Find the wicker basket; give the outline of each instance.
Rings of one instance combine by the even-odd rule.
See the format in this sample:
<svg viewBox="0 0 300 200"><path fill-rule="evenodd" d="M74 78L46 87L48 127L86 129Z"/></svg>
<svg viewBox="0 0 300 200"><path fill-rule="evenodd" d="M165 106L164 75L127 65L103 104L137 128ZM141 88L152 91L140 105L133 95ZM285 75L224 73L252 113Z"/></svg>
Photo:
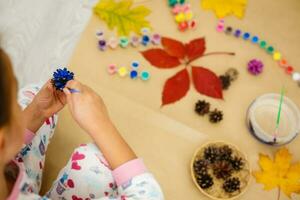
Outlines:
<svg viewBox="0 0 300 200"><path fill-rule="evenodd" d="M196 186L203 194L212 199L217 200L232 200L241 197L245 192L249 184L251 172L249 163L246 157L235 145L221 141L212 141L214 142L209 142L204 144L198 148L197 149L194 154L190 165L190 168L193 181ZM241 192L235 196L227 198L220 198L213 196L200 187L197 182L195 176L193 166L195 160L198 154L204 150L207 146L211 146L209 145L215 145L219 146L224 145L228 145L231 149L237 153L244 159L245 163L245 168L248 172L249 174L246 181L246 185L242 188Z"/></svg>

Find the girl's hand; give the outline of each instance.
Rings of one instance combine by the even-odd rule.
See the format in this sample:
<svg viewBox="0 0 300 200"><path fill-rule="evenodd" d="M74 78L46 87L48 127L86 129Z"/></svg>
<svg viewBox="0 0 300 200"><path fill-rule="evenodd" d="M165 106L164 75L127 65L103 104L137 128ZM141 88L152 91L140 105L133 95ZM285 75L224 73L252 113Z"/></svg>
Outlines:
<svg viewBox="0 0 300 200"><path fill-rule="evenodd" d="M27 106L23 112L24 113L26 122L27 128L33 132L36 132L42 125L46 119L52 116L58 112L65 106L66 102L66 98L65 94L61 91L56 90L53 86L51 82L51 80L49 80L41 89L38 93L34 98L32 102Z"/></svg>
<svg viewBox="0 0 300 200"><path fill-rule="evenodd" d="M100 96L97 95L93 90L77 81L71 79L67 84L63 91L66 95L68 106L74 119L76 120L80 127L90 134L94 141L100 149L112 168L114 169L128 161L136 158L136 155L121 136L109 118L106 108ZM71 93L70 91L71 89L79 91Z"/></svg>
<svg viewBox="0 0 300 200"><path fill-rule="evenodd" d="M106 108L100 96L96 94L93 90L86 86L75 80L70 80L67 84L63 91L66 95L68 106L73 117L78 124L83 129L91 135L99 131L99 127L106 126L110 121ZM69 89L74 89L80 91L78 92L71 93Z"/></svg>

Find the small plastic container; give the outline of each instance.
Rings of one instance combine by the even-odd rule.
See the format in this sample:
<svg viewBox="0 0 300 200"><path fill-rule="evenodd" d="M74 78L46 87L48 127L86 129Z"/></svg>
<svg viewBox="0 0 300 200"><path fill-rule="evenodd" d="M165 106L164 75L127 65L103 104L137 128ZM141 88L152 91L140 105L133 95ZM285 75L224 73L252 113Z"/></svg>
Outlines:
<svg viewBox="0 0 300 200"><path fill-rule="evenodd" d="M247 125L251 134L257 139L261 142L270 145L278 146L286 144L292 141L296 137L300 130L300 112L296 104L286 97L283 98L281 114L280 122L278 128L276 128L276 124L279 107L280 95L271 93L263 95L254 100L248 109L247 114Z"/></svg>

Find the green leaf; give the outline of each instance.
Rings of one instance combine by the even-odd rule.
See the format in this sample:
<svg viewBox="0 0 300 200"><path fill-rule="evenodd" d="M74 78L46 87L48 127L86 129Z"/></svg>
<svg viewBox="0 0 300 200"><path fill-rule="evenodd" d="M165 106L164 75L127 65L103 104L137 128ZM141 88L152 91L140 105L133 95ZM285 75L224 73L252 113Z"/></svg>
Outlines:
<svg viewBox="0 0 300 200"><path fill-rule="evenodd" d="M140 6L132 8L133 0L122 0L117 2L114 0L101 0L94 6L94 13L100 18L105 21L108 27L112 30L117 27L117 31L120 36L127 36L132 31L140 35L141 28L146 27L150 27L150 23L144 18L152 12L149 9L143 6Z"/></svg>

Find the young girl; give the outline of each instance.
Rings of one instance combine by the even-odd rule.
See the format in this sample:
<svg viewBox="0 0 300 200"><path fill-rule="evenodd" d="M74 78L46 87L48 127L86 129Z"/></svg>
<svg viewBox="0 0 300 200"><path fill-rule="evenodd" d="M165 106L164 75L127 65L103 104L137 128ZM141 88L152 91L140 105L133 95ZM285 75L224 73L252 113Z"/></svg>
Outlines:
<svg viewBox="0 0 300 200"><path fill-rule="evenodd" d="M0 200L31 199L58 199L87 200L91 199L108 200L159 200L163 199L163 195L158 184L152 175L148 172L141 159L136 158L135 154L122 138L108 116L105 106L101 99L93 90L77 81L69 81L63 91L56 91L49 80L41 89L35 86L25 88L20 91L20 103L24 110L22 111L17 102L17 82L13 74L10 61L4 51L0 49L0 95L1 99L0 110ZM82 145L74 151L68 163L61 171L49 192L44 196L39 196L46 149L53 134L57 118L55 114L61 110L66 103L75 121L93 138L95 144ZM71 93L69 89L75 89L80 92Z"/></svg>

